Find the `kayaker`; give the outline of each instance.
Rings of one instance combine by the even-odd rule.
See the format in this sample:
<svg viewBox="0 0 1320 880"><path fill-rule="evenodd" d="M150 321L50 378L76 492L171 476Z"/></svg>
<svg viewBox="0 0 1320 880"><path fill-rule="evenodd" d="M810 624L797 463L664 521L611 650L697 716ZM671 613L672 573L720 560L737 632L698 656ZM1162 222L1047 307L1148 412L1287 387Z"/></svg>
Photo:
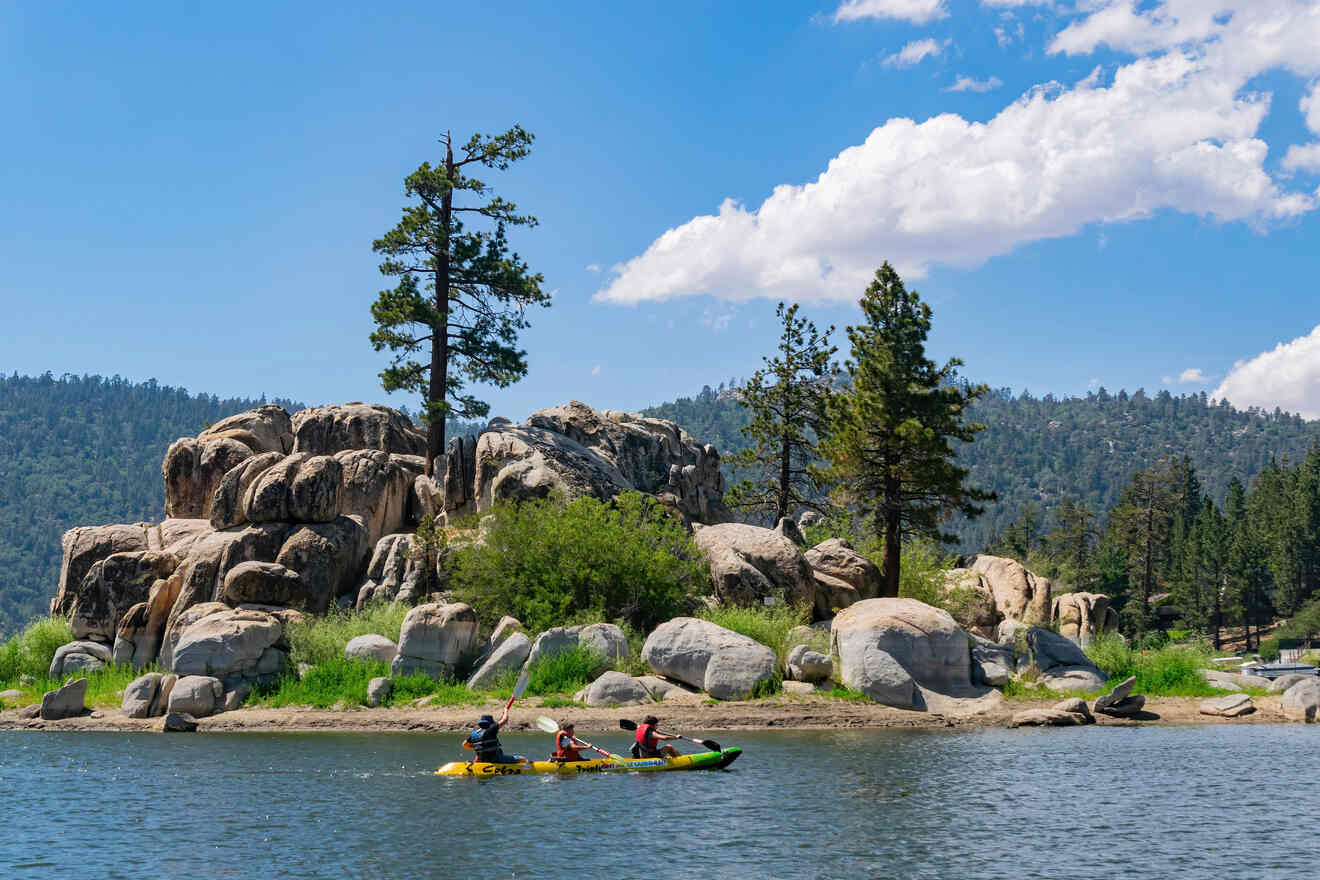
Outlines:
<svg viewBox="0 0 1320 880"><path fill-rule="evenodd" d="M509 707L506 706L498 722L490 714L482 715L476 726L468 736L467 741L476 753L476 761L500 764L523 763L527 760L521 756L509 756L504 754L498 736L499 730L508 720Z"/></svg>
<svg viewBox="0 0 1320 880"><path fill-rule="evenodd" d="M682 739L681 737L660 733L655 729L659 722L655 716L648 714L637 727L633 751L639 757L651 758L666 757L675 758L679 757L679 752L672 746L660 746L658 741Z"/></svg>
<svg viewBox="0 0 1320 880"><path fill-rule="evenodd" d="M556 748L552 755L552 760L563 762L572 762L585 760L578 750L578 746L586 746L574 736L574 724L566 721L557 732L555 739Z"/></svg>

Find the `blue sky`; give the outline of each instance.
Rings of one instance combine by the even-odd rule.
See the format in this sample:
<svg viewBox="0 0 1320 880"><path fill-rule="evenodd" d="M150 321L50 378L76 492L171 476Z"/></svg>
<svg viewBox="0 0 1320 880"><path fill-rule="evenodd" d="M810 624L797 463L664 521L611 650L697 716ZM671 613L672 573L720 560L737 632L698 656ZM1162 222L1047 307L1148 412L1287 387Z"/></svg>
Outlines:
<svg viewBox="0 0 1320 880"><path fill-rule="evenodd" d="M961 356L970 379L1038 394L1141 387L1219 393L1236 402L1320 414L1320 146L1320 3L1286 0L843 0L834 3L492 4L457 8L401 3L370 10L325 4L126 4L117 8L19 2L0 8L0 305L6 318L0 371L116 374L225 395L282 395L310 403L386 399L376 376L386 359L369 348L370 303L384 283L369 244L398 220L404 175L437 154L437 133L497 132L516 122L538 135L532 157L491 182L542 223L513 242L556 295L524 336L532 372L513 389L488 389L493 414L514 418L573 397L603 408L639 408L751 373L774 342L774 303L788 297L821 325L850 323L869 272L887 258L934 307L933 357Z"/></svg>

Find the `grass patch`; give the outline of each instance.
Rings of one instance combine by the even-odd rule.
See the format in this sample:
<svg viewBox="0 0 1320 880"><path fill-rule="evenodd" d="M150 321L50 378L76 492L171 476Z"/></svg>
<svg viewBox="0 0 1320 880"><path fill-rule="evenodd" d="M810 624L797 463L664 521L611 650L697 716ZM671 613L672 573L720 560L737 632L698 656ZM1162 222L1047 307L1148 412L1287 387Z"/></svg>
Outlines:
<svg viewBox="0 0 1320 880"><path fill-rule="evenodd" d="M539 707L544 708L583 707L587 704L557 696L551 696L540 699Z"/></svg>
<svg viewBox="0 0 1320 880"><path fill-rule="evenodd" d="M810 609L804 606L778 604L769 606L745 606L723 605L702 608L698 612L699 617L735 632L739 633L773 649L782 665L787 649L785 643L789 633L795 627L808 624L810 620Z"/></svg>
<svg viewBox="0 0 1320 880"><path fill-rule="evenodd" d="M1211 667L1212 655L1206 646L1195 643L1167 644L1155 650L1137 651L1115 636L1100 636L1085 652L1109 676L1109 688L1130 677L1136 677L1134 693L1152 696L1213 696L1223 692L1214 688L1201 676L1200 670Z"/></svg>
<svg viewBox="0 0 1320 880"><path fill-rule="evenodd" d="M17 686L20 676L29 675L36 679L45 679L56 651L59 647L74 640L67 620L60 617L50 617L33 621L20 632L0 645L0 689L9 689Z"/></svg>
<svg viewBox="0 0 1320 880"><path fill-rule="evenodd" d="M537 661L529 673L529 683L526 693L530 696L548 696L574 693L593 681L600 670L609 668L610 664L599 653L580 647L576 647Z"/></svg>
<svg viewBox="0 0 1320 880"><path fill-rule="evenodd" d="M341 658L313 666L301 679L290 673L281 677L271 691L253 698L250 702L274 707L299 706L310 706L318 708L329 708L342 701L350 705L365 705L367 685L372 678L390 675L388 665L379 661L351 661Z"/></svg>
<svg viewBox="0 0 1320 880"><path fill-rule="evenodd" d="M834 699L855 702L871 702L871 699L865 694L859 691L848 688L842 685L837 685L829 691L819 691L816 695Z"/></svg>
<svg viewBox="0 0 1320 880"><path fill-rule="evenodd" d="M135 670L129 665L120 666L109 665L90 673L80 671L62 679L53 679L44 674L35 678L31 684L17 688L22 692L22 696L13 706L21 706L40 702L45 693L57 689L77 678L88 678L88 685L85 701L86 706L110 706L117 707L122 704L122 690L132 681L149 671L155 671L154 666L148 669ZM8 684L2 689L10 689Z"/></svg>
<svg viewBox="0 0 1320 880"><path fill-rule="evenodd" d="M1051 690L1047 687L1035 680L1013 678L1003 687L1003 693L1006 699L1018 701L1059 701L1075 694L1062 694Z"/></svg>
<svg viewBox="0 0 1320 880"><path fill-rule="evenodd" d="M351 639L361 635L378 634L398 642L403 619L409 608L402 603L375 602L358 612L347 610L333 610L321 617L306 617L303 621L290 625L286 631L291 646L290 661L295 668L299 662L316 666L344 660L344 648Z"/></svg>

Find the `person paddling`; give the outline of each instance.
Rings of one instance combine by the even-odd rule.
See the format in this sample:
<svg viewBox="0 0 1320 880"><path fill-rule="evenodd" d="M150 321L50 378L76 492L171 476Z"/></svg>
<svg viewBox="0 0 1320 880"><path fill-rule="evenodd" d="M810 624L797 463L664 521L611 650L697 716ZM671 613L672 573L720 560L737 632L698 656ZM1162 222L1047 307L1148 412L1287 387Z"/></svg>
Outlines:
<svg viewBox="0 0 1320 880"><path fill-rule="evenodd" d="M672 746L660 746L659 741L680 739L682 737L661 733L656 730L659 721L654 715L647 715L637 727L633 750L637 757L654 758L663 757L678 758L680 753Z"/></svg>
<svg viewBox="0 0 1320 880"><path fill-rule="evenodd" d="M556 749L552 754L552 760L562 762L573 762L585 760L579 752L577 747L589 747L587 744L577 739L574 733L574 724L566 721L557 732L555 738Z"/></svg>
<svg viewBox="0 0 1320 880"><path fill-rule="evenodd" d="M509 708L507 704L498 722L490 714L482 715L476 726L467 737L467 742L476 753L476 761L500 764L523 763L527 760L521 756L509 756L504 754L498 736L500 728L508 721Z"/></svg>

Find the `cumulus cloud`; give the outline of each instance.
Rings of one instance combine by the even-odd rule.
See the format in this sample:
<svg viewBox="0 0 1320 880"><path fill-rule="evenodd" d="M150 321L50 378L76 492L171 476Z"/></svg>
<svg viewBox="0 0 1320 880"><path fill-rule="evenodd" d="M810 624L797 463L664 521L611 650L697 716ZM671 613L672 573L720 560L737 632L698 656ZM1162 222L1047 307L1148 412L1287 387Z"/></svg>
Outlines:
<svg viewBox="0 0 1320 880"><path fill-rule="evenodd" d="M601 272L601 265L593 263L585 266L585 270L590 272L597 273Z"/></svg>
<svg viewBox="0 0 1320 880"><path fill-rule="evenodd" d="M945 113L921 122L895 117L876 127L862 143L839 152L813 182L780 184L756 207L726 199L715 213L699 216L663 233L639 255L615 267L596 300L626 304L705 294L736 301L757 297L823 302L854 301L884 258L906 275L920 278L934 262L970 267L1032 241L1073 235L1089 224L1133 221L1167 209L1226 222L1245 221L1261 228L1315 209L1316 195L1288 190L1264 169L1270 146L1258 136L1271 96L1244 87L1266 70L1284 69L1309 77L1320 75L1320 8L1285 0L1220 0L1213 8L1232 11L1231 17L1200 13L1201 0L1169 0L1141 12L1130 2L1089 1L1086 13L1058 34L1050 48L1053 53L1080 54L1104 46L1136 56L1106 76L1100 68L1072 85L1053 82L1031 88L983 124Z"/></svg>
<svg viewBox="0 0 1320 880"><path fill-rule="evenodd" d="M1178 381L1181 384L1204 384L1208 382L1211 377L1206 376L1200 368L1189 368L1184 370L1179 374Z"/></svg>
<svg viewBox="0 0 1320 880"><path fill-rule="evenodd" d="M969 91L979 93L984 93L1001 87L1003 83L998 77L992 76L985 80L977 80L972 77L959 75L951 86L947 87L944 91L953 92Z"/></svg>
<svg viewBox="0 0 1320 880"><path fill-rule="evenodd" d="M1271 410L1276 407L1301 414L1304 418L1320 418L1320 325L1307 335L1286 343L1280 343L1273 349L1248 360L1238 362L1211 395L1216 398L1227 400L1238 408L1257 406Z"/></svg>
<svg viewBox="0 0 1320 880"><path fill-rule="evenodd" d="M1015 27L1011 29L1006 26L995 26L993 29L997 42L1000 48L1006 48L1012 44L1015 38L1020 41L1025 39L1025 30L1022 22L1017 22Z"/></svg>
<svg viewBox="0 0 1320 880"><path fill-rule="evenodd" d="M845 0L834 12L833 19L835 23L868 19L884 19L903 20L918 24L923 24L933 20L945 18L949 15L944 0Z"/></svg>
<svg viewBox="0 0 1320 880"><path fill-rule="evenodd" d="M942 54L944 48L951 41L947 40L941 43L932 38L928 38L907 43L900 51L886 57L883 61L883 65L889 67L908 68L918 64L927 57L937 57Z"/></svg>
<svg viewBox="0 0 1320 880"><path fill-rule="evenodd" d="M1290 172L1299 170L1320 172L1320 141L1304 145L1294 145L1289 148L1282 162L1282 167ZM1306 126L1312 133L1320 135L1320 80L1312 83L1300 102L1300 107Z"/></svg>

